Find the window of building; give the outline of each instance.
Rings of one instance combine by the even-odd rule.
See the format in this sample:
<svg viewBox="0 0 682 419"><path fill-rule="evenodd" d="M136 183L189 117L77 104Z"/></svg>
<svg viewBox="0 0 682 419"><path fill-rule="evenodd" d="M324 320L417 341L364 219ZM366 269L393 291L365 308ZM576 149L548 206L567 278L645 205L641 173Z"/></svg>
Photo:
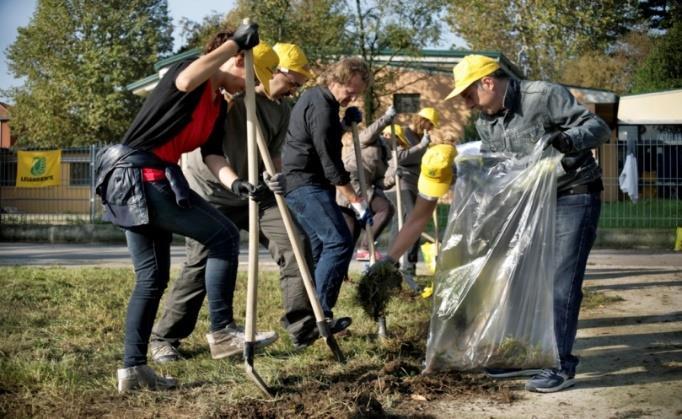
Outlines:
<svg viewBox="0 0 682 419"><path fill-rule="evenodd" d="M416 93L398 93L393 95L393 103L398 113L417 113L420 109L420 94Z"/></svg>

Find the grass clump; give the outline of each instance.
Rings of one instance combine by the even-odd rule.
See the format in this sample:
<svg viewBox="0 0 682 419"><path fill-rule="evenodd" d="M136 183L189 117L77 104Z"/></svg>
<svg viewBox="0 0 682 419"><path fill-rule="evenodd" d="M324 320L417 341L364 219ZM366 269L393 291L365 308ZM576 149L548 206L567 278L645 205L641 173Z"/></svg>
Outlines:
<svg viewBox="0 0 682 419"><path fill-rule="evenodd" d="M386 308L390 299L399 292L402 281L402 277L397 267L392 263L385 261L380 261L372 266L362 275L357 288L356 297L356 301L368 316L375 320L386 315Z"/></svg>

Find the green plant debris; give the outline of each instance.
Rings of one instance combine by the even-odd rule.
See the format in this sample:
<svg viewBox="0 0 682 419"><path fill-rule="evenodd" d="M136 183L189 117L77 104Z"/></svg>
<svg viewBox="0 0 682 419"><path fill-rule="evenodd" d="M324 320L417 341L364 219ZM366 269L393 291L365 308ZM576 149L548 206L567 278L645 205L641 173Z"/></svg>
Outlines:
<svg viewBox="0 0 682 419"><path fill-rule="evenodd" d="M370 268L367 272L363 274L357 287L356 300L367 315L376 320L380 317L386 315L386 308L391 297L395 295L399 292L402 280L402 277L398 269L390 263L385 263L379 262Z"/></svg>

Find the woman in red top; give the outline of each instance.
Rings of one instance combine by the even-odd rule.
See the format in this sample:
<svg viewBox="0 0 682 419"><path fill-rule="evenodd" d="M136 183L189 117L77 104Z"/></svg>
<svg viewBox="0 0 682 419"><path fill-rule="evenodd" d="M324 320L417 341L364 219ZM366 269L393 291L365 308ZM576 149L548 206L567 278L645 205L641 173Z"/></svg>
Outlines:
<svg viewBox="0 0 682 419"><path fill-rule="evenodd" d="M205 277L212 334L234 326L232 315L232 299L238 263L239 243L238 230L229 220L189 188L177 164L181 154L201 146L205 161L220 181L234 190L253 192L253 186L230 175L222 150L212 150L207 143L212 136L221 136L226 106L224 95L236 93L244 89L245 79L244 57L239 52L255 47L259 42L256 24L243 24L234 32L224 31L217 34L199 59L177 63L170 68L146 100L122 141L125 148L161 162L150 167L138 162L128 180L114 172L105 185L109 197L121 192L137 193L147 206L142 208L142 215L126 213L124 207L108 206L108 219L125 227L127 243L135 269L136 283L128 305L125 335L124 367L118 370L118 391L122 392L142 387L161 389L175 387L176 381L172 378L158 376L147 364L146 354L153 323L162 294L169 280L171 242L173 233L193 238L208 247L209 253ZM256 72L260 77L264 70L256 68ZM269 80L260 80L267 86Z"/></svg>

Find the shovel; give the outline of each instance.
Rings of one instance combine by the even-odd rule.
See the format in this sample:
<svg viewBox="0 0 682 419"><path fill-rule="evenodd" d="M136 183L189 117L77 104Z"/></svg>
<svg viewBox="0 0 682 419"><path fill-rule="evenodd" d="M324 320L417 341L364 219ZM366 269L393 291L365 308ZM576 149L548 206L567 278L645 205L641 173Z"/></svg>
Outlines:
<svg viewBox="0 0 682 419"><path fill-rule="evenodd" d="M252 196L249 200L249 236L248 277L246 310L244 356L246 374L267 397L274 397L263 380L256 371L254 367L256 309L257 303L258 261L259 239L259 213L258 204ZM256 129L257 120L255 98L253 55L252 50L245 50L244 55L246 76L245 93L247 140L248 182L257 187L258 181L258 165L256 143ZM248 19L243 22L248 24Z"/></svg>
<svg viewBox="0 0 682 419"><path fill-rule="evenodd" d="M396 169L395 178L396 202L397 206L398 222L398 231L402 230L403 226L403 210L402 197L400 183L400 177ZM391 144L392 158L397 169L399 164L397 150L397 138L393 122L390 126L391 128L392 143ZM422 288L415 282L411 274L403 274L403 278L407 285L415 292L420 293ZM400 258L400 262L401 266L405 266L407 261L405 253Z"/></svg>
<svg viewBox="0 0 682 419"><path fill-rule="evenodd" d="M367 183L366 183L364 167L361 151L358 132L357 123L353 122L352 127L353 144L355 153L358 176L360 187L361 196L367 200L368 207L370 203L370 198L367 193ZM369 266L373 265L376 261L375 252L373 232L371 226L367 225L365 227L365 231L367 238L369 254ZM386 323L385 316L381 316L377 319L378 327L378 336L382 338L387 338Z"/></svg>
<svg viewBox="0 0 682 419"><path fill-rule="evenodd" d="M312 309L314 313L319 333L323 338L338 362L345 363L345 358L335 339L334 335L331 332L329 323L326 320L320 303L317 294L313 278L309 270L303 251L303 246L299 241L294 226L292 218L283 196L274 194L289 239L292 244L294 253ZM256 130L256 137L260 154L265 166L267 173L271 176L275 176L276 170L269 152L267 144L262 134L262 130L259 123Z"/></svg>

